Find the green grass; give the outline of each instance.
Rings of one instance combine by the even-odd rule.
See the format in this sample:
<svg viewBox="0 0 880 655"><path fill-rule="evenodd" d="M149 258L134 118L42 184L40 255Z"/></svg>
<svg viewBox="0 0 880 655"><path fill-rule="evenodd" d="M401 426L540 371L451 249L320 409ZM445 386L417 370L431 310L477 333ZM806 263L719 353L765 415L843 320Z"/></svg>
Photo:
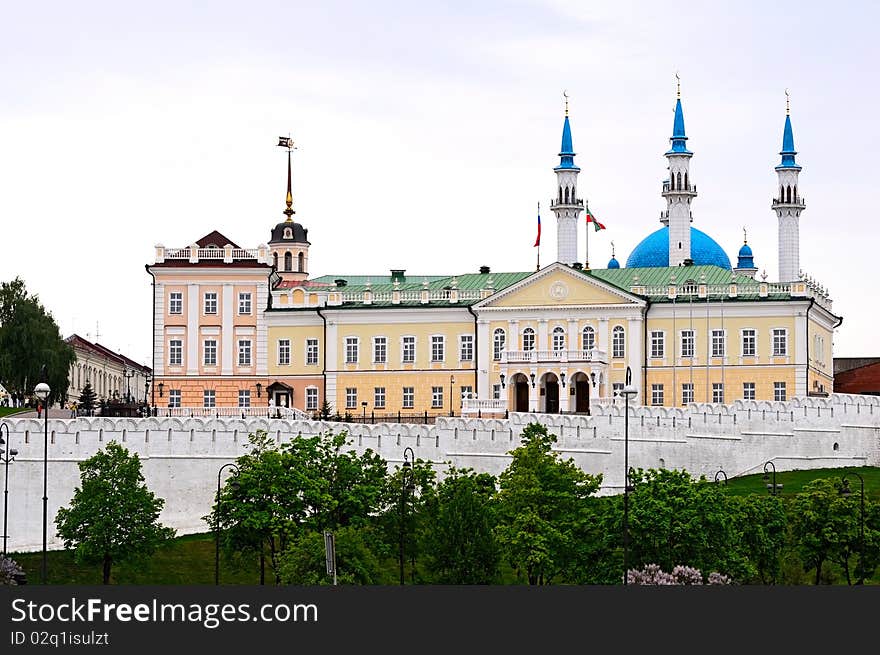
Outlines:
<svg viewBox="0 0 880 655"><path fill-rule="evenodd" d="M816 479L823 478L840 478L846 473L853 471L864 477L866 498L880 499L880 468L876 467L844 468L786 471L776 471L776 483L784 485L780 491L783 496L791 496L801 491L805 485ZM733 495L746 495L755 493L770 494L767 486L772 480L764 481L763 473L728 479L728 491ZM856 475L848 475L850 488L855 495L860 493L860 483Z"/></svg>
<svg viewBox="0 0 880 655"><path fill-rule="evenodd" d="M0 417L8 416L19 413L28 411L32 408L20 408L4 407L0 407Z"/></svg>

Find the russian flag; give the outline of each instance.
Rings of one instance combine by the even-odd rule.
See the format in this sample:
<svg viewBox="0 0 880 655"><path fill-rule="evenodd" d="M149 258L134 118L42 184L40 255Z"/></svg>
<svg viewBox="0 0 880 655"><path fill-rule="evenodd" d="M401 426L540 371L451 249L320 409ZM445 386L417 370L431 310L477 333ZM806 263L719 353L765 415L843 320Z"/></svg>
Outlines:
<svg viewBox="0 0 880 655"><path fill-rule="evenodd" d="M540 213L538 213L537 234L536 240L534 244L534 247L539 247L540 243L541 233L541 224Z"/></svg>

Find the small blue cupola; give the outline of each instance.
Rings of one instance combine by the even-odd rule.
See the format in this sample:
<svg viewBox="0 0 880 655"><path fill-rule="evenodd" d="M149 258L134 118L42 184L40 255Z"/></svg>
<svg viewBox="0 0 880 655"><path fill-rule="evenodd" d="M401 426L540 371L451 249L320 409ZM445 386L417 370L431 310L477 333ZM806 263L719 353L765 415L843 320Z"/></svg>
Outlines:
<svg viewBox="0 0 880 655"><path fill-rule="evenodd" d="M744 243L740 249L738 255L738 261L737 268L739 269L754 268L753 254L752 250L748 244Z"/></svg>
<svg viewBox="0 0 880 655"><path fill-rule="evenodd" d="M615 255L615 248L613 240L611 243L612 247L612 256L608 263L607 268L610 269L619 269L620 265Z"/></svg>
<svg viewBox="0 0 880 655"><path fill-rule="evenodd" d="M573 159L575 155L573 148L570 123L568 115L568 111L566 108L566 114L564 120L561 148L559 155L560 157L560 164L553 170L563 170L565 169L577 171L581 170L574 164Z"/></svg>

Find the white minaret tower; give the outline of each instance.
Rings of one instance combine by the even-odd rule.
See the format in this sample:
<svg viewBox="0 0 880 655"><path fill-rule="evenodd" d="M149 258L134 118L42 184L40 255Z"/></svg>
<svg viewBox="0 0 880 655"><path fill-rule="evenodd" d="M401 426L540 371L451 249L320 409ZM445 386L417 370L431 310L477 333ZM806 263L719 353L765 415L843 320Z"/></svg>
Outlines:
<svg viewBox="0 0 880 655"><path fill-rule="evenodd" d="M778 219L778 258L779 266L778 281L784 283L798 280L800 268L799 263L799 215L806 208L798 189L798 178L801 168L795 161L796 152L794 148L788 93L786 89L786 114L781 155L782 161L775 169L778 175L778 192L772 202L772 209L776 212Z"/></svg>
<svg viewBox="0 0 880 655"><path fill-rule="evenodd" d="M661 213L661 223L668 225L669 245L668 266L678 266L691 257L691 223L693 219L690 207L691 201L697 194L689 174L689 161L694 154L687 149L679 81L677 90L673 134L671 138L671 149L664 154L668 160L669 179L664 181L662 195L667 201L667 210Z"/></svg>
<svg viewBox="0 0 880 655"><path fill-rule="evenodd" d="M580 170L573 162L574 153L568 114L568 97L565 93L565 115L560 156L560 164L553 169L557 175L557 194L555 199L551 200L551 210L555 213L557 220L557 261L569 265L577 262L577 227L580 214L583 209L583 200L577 198L577 177Z"/></svg>

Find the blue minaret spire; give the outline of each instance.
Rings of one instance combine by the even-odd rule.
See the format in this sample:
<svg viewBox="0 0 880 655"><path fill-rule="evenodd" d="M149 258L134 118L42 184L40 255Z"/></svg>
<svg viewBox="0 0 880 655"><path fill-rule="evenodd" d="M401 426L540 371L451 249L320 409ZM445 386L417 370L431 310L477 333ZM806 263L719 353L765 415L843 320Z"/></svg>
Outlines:
<svg viewBox="0 0 880 655"><path fill-rule="evenodd" d="M777 166L775 170L787 169L800 170L802 168L796 164L795 157L798 151L795 151L792 127L790 117L790 109L788 93L786 91L786 114L783 135L782 149L779 153L782 157L781 163Z"/></svg>
<svg viewBox="0 0 880 655"><path fill-rule="evenodd" d="M675 153L692 154L686 147L687 136L686 136L680 92L680 81L677 85L677 98L675 108L673 131L672 137L670 138L671 148L666 154Z"/></svg>
<svg viewBox="0 0 880 655"><path fill-rule="evenodd" d="M805 203L799 192L798 179L801 168L795 161L796 154L790 117L789 93L786 88L786 111L781 154L781 163L775 167L778 178L778 195L772 199L772 208L778 217L778 244L779 282L785 283L797 281L800 277L799 254L799 216L805 208Z"/></svg>
<svg viewBox="0 0 880 655"><path fill-rule="evenodd" d="M578 219L584 208L584 201L577 196L577 178L580 168L576 166L573 160L575 153L573 149L568 107L568 94L564 91L565 105L565 112L560 153L560 164L554 168L557 178L557 195L551 202L551 210L555 213L557 220L557 261L569 265L577 261L577 229Z"/></svg>
<svg viewBox="0 0 880 655"><path fill-rule="evenodd" d="M696 188L690 177L689 162L693 154L687 147L680 88L680 78L676 72L677 97L675 107L675 115L670 149L664 154L668 162L669 178L663 182L662 196L667 200L667 209L661 212L661 222L668 227L668 266L677 266L692 260L691 245L691 223L693 219L691 211L691 202L696 196Z"/></svg>
<svg viewBox="0 0 880 655"><path fill-rule="evenodd" d="M577 171L581 170L574 164L573 158L576 154L573 149L571 130L568 113L568 101L566 96L565 106L566 105L560 153L560 164L554 170L558 171L563 169L567 169Z"/></svg>

